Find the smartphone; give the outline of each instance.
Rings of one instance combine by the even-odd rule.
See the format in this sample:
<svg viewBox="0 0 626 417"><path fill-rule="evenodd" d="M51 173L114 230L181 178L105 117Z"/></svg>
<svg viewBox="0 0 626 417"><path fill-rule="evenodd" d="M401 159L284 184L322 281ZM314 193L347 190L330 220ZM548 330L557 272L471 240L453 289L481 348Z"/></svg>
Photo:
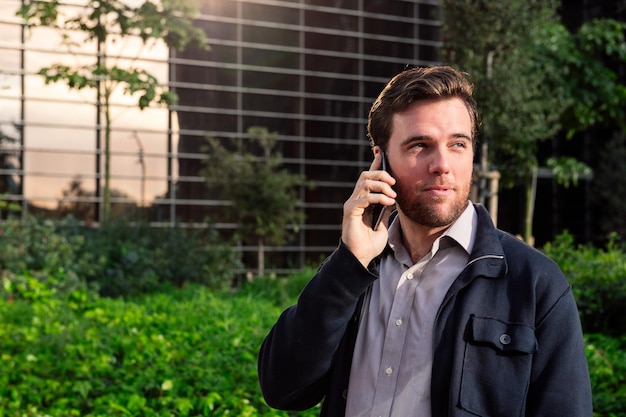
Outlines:
<svg viewBox="0 0 626 417"><path fill-rule="evenodd" d="M372 208L372 230L376 231L382 220L385 210L387 206L380 204L375 204ZM384 171L388 171L388 167L385 154L381 150L382 163L380 168Z"/></svg>

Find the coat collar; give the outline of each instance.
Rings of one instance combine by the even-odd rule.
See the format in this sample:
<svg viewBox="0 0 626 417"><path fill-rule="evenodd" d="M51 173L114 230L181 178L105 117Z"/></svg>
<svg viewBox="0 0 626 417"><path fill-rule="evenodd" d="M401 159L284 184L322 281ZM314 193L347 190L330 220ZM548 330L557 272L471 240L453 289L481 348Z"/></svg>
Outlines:
<svg viewBox="0 0 626 417"><path fill-rule="evenodd" d="M485 207L479 204L475 204L477 215L477 227L475 244L464 272L462 275L469 277L482 276L489 278L500 278L506 275L508 267L505 255L500 241L499 232L494 225L488 212Z"/></svg>

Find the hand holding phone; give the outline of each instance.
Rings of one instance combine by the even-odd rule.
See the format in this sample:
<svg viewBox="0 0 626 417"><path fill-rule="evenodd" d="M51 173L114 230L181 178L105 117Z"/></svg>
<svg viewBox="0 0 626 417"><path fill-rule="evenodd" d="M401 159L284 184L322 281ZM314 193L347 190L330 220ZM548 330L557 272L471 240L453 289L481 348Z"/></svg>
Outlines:
<svg viewBox="0 0 626 417"><path fill-rule="evenodd" d="M396 181L392 176L392 169L389 165L389 161L380 153L381 149L378 147L373 151L381 157L375 156L368 170L361 172L351 195L343 205L343 213L341 229L341 241L366 268L372 260L383 251L388 240L388 234L385 229L385 222L389 217L389 211L385 208L388 203L392 207L397 195L393 187ZM389 173L385 174L381 170L385 170ZM378 227L378 231L371 230Z"/></svg>

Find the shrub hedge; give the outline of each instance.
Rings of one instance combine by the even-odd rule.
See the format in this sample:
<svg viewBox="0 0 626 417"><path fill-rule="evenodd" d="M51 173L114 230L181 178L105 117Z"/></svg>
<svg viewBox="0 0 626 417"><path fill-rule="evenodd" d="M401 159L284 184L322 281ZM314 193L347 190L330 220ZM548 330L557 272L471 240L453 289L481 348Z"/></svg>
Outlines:
<svg viewBox="0 0 626 417"><path fill-rule="evenodd" d="M129 299L96 297L83 290L76 290L60 298L54 296L52 291L45 292L40 281L26 279L21 296L0 302L0 416L14 417L35 416L286 416L290 414L269 409L263 401L258 386L256 370L256 356L262 339L280 311L275 301L257 297L253 291L227 291L217 292L195 284L182 289L133 297ZM301 416L312 416L318 414L314 409Z"/></svg>
<svg viewBox="0 0 626 417"><path fill-rule="evenodd" d="M6 289L0 309L0 417L71 416L268 416L316 416L319 409L298 413L288 413L270 409L263 401L257 382L256 357L262 339L284 307L291 304L310 275L309 270L288 279L260 279L237 290L216 291L194 284L181 289L132 297L128 299L99 297L88 291L77 289L61 297L36 279L25 277L19 293L8 301ZM586 347L594 392L594 417L626 417L626 337L617 338L598 334L587 334Z"/></svg>
<svg viewBox="0 0 626 417"><path fill-rule="evenodd" d="M56 275L62 276L63 280L55 280L55 290L68 292L87 284L101 295L114 297L140 294L156 290L164 284L180 286L190 283L199 283L216 290L229 288L232 283L232 273L239 265L239 257L228 242L223 242L214 230L208 229L204 230L177 228L152 228L144 224L129 225L126 221L110 222L98 228L82 227L71 217L61 221L44 220L33 216L9 218L0 226L0 269L3 273L15 275L14 280L21 274L33 274L40 280L54 279Z"/></svg>
<svg viewBox="0 0 626 417"><path fill-rule="evenodd" d="M617 337L613 338L602 334L587 334L586 339L586 352L590 369L594 407L594 417L626 417L626 336Z"/></svg>
<svg viewBox="0 0 626 417"><path fill-rule="evenodd" d="M567 232L558 236L555 241L544 246L543 251L550 257L557 262L573 287L573 292L577 302L581 317L583 328L586 333L601 333L618 336L626 334L626 273L626 254L623 248L619 245L617 235L612 235L605 248L588 245L575 245L573 236Z"/></svg>

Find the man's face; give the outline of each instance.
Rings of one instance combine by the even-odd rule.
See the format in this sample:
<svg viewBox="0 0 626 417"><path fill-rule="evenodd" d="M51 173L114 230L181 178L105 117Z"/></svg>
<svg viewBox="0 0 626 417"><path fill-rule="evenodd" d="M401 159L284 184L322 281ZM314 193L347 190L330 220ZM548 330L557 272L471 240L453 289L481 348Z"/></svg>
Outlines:
<svg viewBox="0 0 626 417"><path fill-rule="evenodd" d="M395 190L398 194L396 201L400 215L417 224L431 228L440 228L450 225L461 215L467 205L471 186L473 165L472 126L468 111L463 101L459 98L443 99L415 102L406 110L393 116L391 135L387 150L387 155L392 174L396 180Z"/></svg>

